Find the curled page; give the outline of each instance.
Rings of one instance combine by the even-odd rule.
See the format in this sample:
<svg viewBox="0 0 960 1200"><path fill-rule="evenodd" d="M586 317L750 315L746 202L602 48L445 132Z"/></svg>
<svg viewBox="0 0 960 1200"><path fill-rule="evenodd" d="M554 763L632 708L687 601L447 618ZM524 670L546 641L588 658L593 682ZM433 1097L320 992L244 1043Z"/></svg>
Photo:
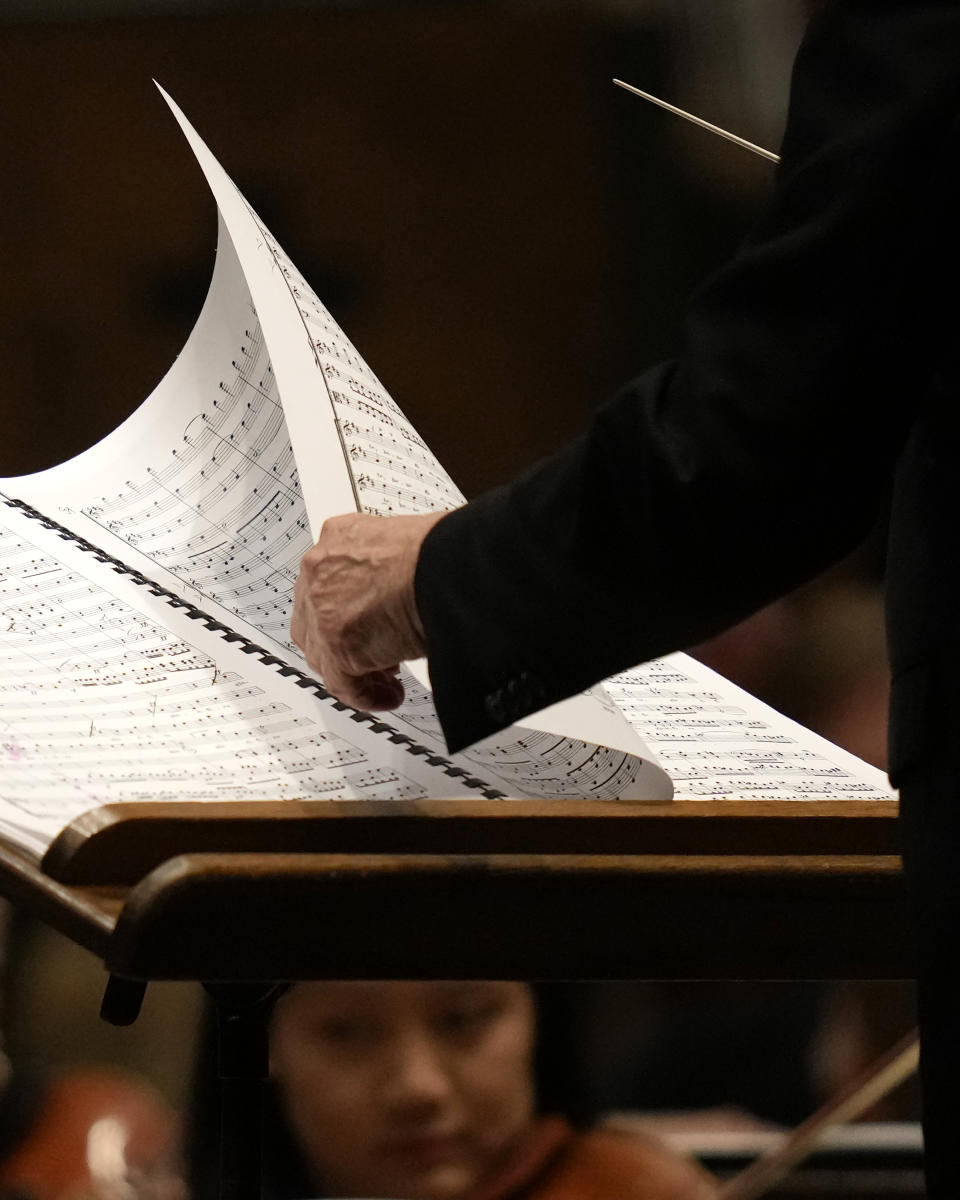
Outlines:
<svg viewBox="0 0 960 1200"><path fill-rule="evenodd" d="M464 503L464 497L319 298L245 200L173 100L164 92L211 188L240 264L264 333L279 386L311 529L316 534L325 518L350 509L381 515L448 510ZM540 752L560 738L564 741L555 754L564 771L549 770L544 794L600 794L625 798L670 798L670 779L653 760L647 746L614 705L601 695L588 693L557 705L524 722L519 734L486 740L480 757L501 745L501 763L515 763L516 781L524 780L524 790L543 773ZM406 721L412 708L421 709L420 732L442 742L437 722L422 720L422 694L398 718ZM410 664L407 679L409 693L411 673L428 692L430 683L421 664ZM352 491L351 503L343 503L346 483ZM589 754L582 755L582 741L591 742ZM588 760L591 768L585 773L578 764ZM520 763L529 758L527 773Z"/></svg>
<svg viewBox="0 0 960 1200"><path fill-rule="evenodd" d="M351 343L173 103L167 98L209 182L219 210L218 250L209 293L192 334L165 378L135 413L100 443L66 463L34 475L0 481L0 488L198 608L279 660L307 670L288 634L298 563L325 517L352 510L383 514L447 509L464 499ZM492 792L508 795L653 799L669 797L672 785L618 709L598 696L579 697L462 755L447 758L428 689L408 673L408 701L385 723L402 742L416 742ZM455 794L448 774L436 777L434 795Z"/></svg>

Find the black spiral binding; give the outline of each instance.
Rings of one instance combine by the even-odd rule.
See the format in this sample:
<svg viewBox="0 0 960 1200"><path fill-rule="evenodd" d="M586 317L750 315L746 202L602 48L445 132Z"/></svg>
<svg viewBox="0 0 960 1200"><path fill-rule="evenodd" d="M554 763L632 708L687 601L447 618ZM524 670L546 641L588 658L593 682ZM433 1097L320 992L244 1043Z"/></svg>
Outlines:
<svg viewBox="0 0 960 1200"><path fill-rule="evenodd" d="M482 780L398 730L375 714L355 709L338 700L316 679L260 646L131 567L19 499L4 496L4 503L9 507L18 509L64 539L70 541L102 563L110 565L115 572L127 575L138 585L146 587L151 595L164 598L171 606L180 609L188 619L200 621L210 632L221 633L224 641L237 645L241 652L254 655L265 665L278 667L279 676L295 678L296 686L314 691L317 696L339 712L347 713L352 721L368 725L372 732L387 735L391 744L403 746L408 753L422 759L448 776L460 780L465 786L478 790L486 799L506 799L505 793L490 787Z"/></svg>

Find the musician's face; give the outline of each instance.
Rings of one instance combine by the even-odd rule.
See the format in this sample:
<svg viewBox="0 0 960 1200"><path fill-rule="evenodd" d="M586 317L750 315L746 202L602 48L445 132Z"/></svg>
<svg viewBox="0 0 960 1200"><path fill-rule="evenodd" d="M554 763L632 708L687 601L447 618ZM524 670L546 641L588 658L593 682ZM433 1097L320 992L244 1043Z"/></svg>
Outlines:
<svg viewBox="0 0 960 1200"><path fill-rule="evenodd" d="M527 985L509 982L325 982L298 984L279 1001L272 1032L272 1070L295 1135L326 1194L340 1197L392 1197L396 1200L454 1200L470 1190L499 1163L526 1131L533 1116L532 1057L534 1030L532 999Z"/></svg>

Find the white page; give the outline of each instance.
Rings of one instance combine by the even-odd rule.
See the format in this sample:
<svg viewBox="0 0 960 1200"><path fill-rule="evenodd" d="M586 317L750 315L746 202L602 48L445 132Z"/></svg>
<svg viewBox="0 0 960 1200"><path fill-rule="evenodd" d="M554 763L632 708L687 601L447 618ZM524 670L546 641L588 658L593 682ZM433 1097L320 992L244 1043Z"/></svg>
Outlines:
<svg viewBox="0 0 960 1200"><path fill-rule="evenodd" d="M605 682L608 691L653 749L654 754L673 779L676 799L765 799L788 800L825 799L896 799L896 794L881 771L774 710L687 654L677 653L622 673Z"/></svg>
<svg viewBox="0 0 960 1200"><path fill-rule="evenodd" d="M325 518L352 509L379 515L441 511L461 505L465 499L307 282L249 206L177 105L163 92L203 170L237 254L269 347L294 448L299 448L300 479L311 527L316 534ZM586 693L546 709L501 739L501 770L510 764L516 778L538 788L557 785L562 779L552 769L544 775L539 752L565 739L557 757L565 763L564 793L643 799L670 798L671 784L643 743L616 709L600 696ZM326 452L336 444L352 487L353 503L343 503L342 493L317 486L315 476L337 475L336 457ZM409 664L422 686L430 684L421 665ZM474 755L486 756L497 741L489 738ZM420 695L406 710L422 708ZM315 453L319 442L324 442L324 455ZM584 755L582 741L591 743Z"/></svg>
<svg viewBox="0 0 960 1200"><path fill-rule="evenodd" d="M438 794L478 797L458 773L449 774L427 755L417 755L296 680L207 628L200 621L53 530L0 501L0 603L4 615L0 655L0 832L39 852L74 817L101 804L139 800L412 799Z"/></svg>
<svg viewBox="0 0 960 1200"><path fill-rule="evenodd" d="M302 555L312 544L288 432L264 339L229 238L221 237L211 286L200 317L180 356L149 398L111 434L76 458L34 475L0 480L0 490L27 502L116 557L147 573L154 562L171 575L162 581L195 601L215 600L282 646L293 648L289 640L290 598Z"/></svg>
<svg viewBox="0 0 960 1200"><path fill-rule="evenodd" d="M494 775L511 794L632 800L669 800L673 791L672 781L645 746L643 759L622 750L556 733L547 719L541 727L527 720L477 743L464 752L450 757L458 764L469 765L482 776ZM442 754L445 746L431 696L415 676L404 670L402 676L407 696L402 706L389 716L393 723ZM608 700L612 711L608 727L617 722L627 723L621 712ZM594 697L580 709L590 719L599 707ZM593 729L598 736L603 730Z"/></svg>

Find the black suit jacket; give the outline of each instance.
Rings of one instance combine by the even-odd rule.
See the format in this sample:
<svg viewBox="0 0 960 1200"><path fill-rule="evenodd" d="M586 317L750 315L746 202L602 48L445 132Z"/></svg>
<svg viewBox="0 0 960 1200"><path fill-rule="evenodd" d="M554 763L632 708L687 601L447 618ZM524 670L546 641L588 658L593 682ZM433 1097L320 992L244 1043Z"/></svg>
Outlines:
<svg viewBox="0 0 960 1200"><path fill-rule="evenodd" d="M955 364L960 206L960 0L834 0L809 29L795 66L788 122L772 201L736 257L708 281L688 306L682 355L628 384L576 442L514 483L476 500L438 523L424 544L415 580L438 712L452 751L629 665L690 645L736 621L836 561L864 537L896 477L889 574L889 630L895 685L894 762L910 761L929 727L929 662L947 653L960 663L960 547L960 425Z"/></svg>
<svg viewBox="0 0 960 1200"><path fill-rule="evenodd" d="M858 544L893 489L886 606L892 667L891 776L901 789L905 857L917 938L928 1196L943 1200L960 1197L960 1157L956 1152L956 1080L960 1072L957 941L960 924L960 422L960 372L956 361L960 245L960 0L832 0L807 34L796 63L781 164L767 213L734 259L709 280L689 306L682 355L629 384L576 443L509 486L487 495L438 522L424 543L415 579L437 707L451 749L456 749L627 666L697 642L820 571Z"/></svg>

